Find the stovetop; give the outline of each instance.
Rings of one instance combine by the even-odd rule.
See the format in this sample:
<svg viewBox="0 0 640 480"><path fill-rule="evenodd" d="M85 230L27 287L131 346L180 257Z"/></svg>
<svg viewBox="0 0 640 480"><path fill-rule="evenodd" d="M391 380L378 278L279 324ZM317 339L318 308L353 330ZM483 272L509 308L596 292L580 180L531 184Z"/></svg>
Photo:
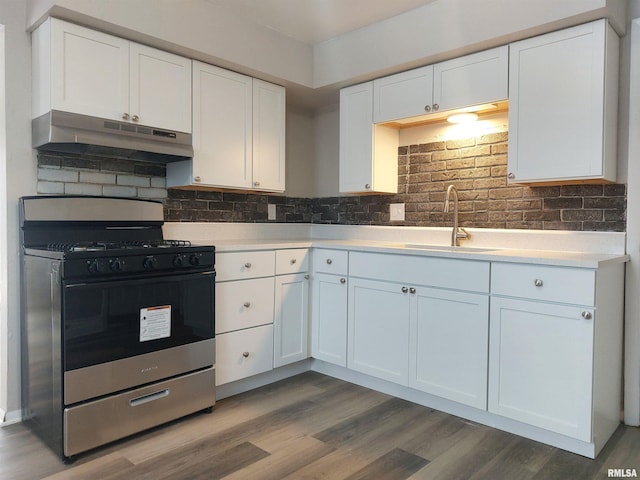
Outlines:
<svg viewBox="0 0 640 480"><path fill-rule="evenodd" d="M141 250L154 248L173 249L187 247L191 247L191 242L186 240L146 240L142 241L129 241L107 242L93 242L55 243L51 243L42 248L50 251L61 252L96 252L118 250Z"/></svg>

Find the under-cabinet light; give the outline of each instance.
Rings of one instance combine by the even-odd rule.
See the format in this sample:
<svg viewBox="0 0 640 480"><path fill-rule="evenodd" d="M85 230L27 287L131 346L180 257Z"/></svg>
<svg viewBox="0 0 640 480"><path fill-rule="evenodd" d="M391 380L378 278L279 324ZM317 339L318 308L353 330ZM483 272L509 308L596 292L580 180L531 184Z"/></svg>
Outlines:
<svg viewBox="0 0 640 480"><path fill-rule="evenodd" d="M459 113L453 114L447 117L447 121L450 123L457 124L474 122L478 119L478 115L476 113L468 112Z"/></svg>

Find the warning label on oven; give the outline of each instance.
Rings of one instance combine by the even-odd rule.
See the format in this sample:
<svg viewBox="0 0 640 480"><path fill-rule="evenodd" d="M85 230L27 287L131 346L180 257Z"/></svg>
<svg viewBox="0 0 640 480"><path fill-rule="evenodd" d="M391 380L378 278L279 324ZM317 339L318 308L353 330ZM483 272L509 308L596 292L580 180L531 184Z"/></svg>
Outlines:
<svg viewBox="0 0 640 480"><path fill-rule="evenodd" d="M166 305L162 306L158 306L145 308L140 309L140 342L143 342L157 339L170 337L171 333L171 305Z"/></svg>

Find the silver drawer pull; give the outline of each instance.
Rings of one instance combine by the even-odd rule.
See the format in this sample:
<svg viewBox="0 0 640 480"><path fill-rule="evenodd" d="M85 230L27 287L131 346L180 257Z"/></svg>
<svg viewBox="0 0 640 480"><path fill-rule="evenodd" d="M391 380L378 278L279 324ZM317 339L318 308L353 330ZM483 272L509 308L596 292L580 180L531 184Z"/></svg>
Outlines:
<svg viewBox="0 0 640 480"><path fill-rule="evenodd" d="M304 277L307 281L310 277L308 274L305 274Z"/></svg>
<svg viewBox="0 0 640 480"><path fill-rule="evenodd" d="M245 268L251 268L252 264L249 262L247 262L244 264Z"/></svg>
<svg viewBox="0 0 640 480"><path fill-rule="evenodd" d="M543 281L540 279L535 279L534 284L537 287L542 287L543 285Z"/></svg>
<svg viewBox="0 0 640 480"><path fill-rule="evenodd" d="M248 302L244 302L243 306L246 308L249 308L251 305L251 303L247 301Z"/></svg>
<svg viewBox="0 0 640 480"><path fill-rule="evenodd" d="M160 399L169 396L170 392L169 388L163 390L131 399L129 402L130 406L134 407Z"/></svg>
<svg viewBox="0 0 640 480"><path fill-rule="evenodd" d="M297 262L297 259L294 258L290 260L290 264L293 265Z"/></svg>
<svg viewBox="0 0 640 480"><path fill-rule="evenodd" d="M584 319L589 320L592 318L592 313L588 311L583 311L581 315Z"/></svg>
<svg viewBox="0 0 640 480"><path fill-rule="evenodd" d="M402 287L401 289L402 293L406 293L410 290L406 287Z"/></svg>
<svg viewBox="0 0 640 480"><path fill-rule="evenodd" d="M332 259L328 258L326 261L327 264L331 265L332 263Z"/></svg>
<svg viewBox="0 0 640 480"><path fill-rule="evenodd" d="M346 279L344 278L340 278L340 283L342 284L346 283Z"/></svg>
<svg viewBox="0 0 640 480"><path fill-rule="evenodd" d="M242 353L242 355L244 358L248 358L250 354L248 353L250 352L246 351Z"/></svg>

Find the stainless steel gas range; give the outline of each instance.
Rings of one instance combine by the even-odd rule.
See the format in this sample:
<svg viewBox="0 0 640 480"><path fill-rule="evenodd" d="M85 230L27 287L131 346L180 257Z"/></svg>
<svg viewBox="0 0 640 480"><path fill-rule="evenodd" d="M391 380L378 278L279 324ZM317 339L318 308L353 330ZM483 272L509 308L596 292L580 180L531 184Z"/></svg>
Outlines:
<svg viewBox="0 0 640 480"><path fill-rule="evenodd" d="M95 447L197 411L211 409L215 402L215 248L211 246L193 246L189 242L164 240L162 234L163 210L160 202L118 198L65 196L39 196L20 199L20 214L23 251L22 406L24 419L45 442L65 460Z"/></svg>

